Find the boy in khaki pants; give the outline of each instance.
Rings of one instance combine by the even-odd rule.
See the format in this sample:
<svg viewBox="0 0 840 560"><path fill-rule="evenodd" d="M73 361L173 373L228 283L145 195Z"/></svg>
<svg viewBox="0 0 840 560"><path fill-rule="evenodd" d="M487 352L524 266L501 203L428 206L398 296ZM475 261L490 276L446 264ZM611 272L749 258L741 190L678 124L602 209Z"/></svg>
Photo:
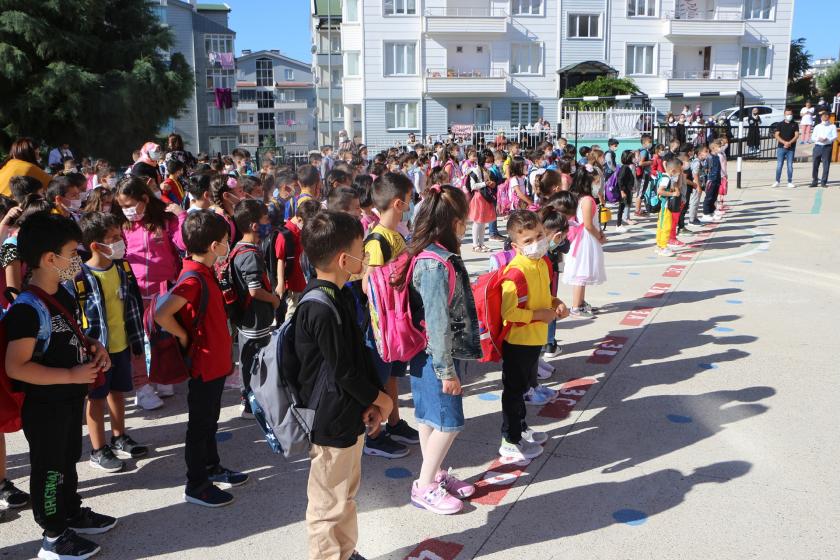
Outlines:
<svg viewBox="0 0 840 560"><path fill-rule="evenodd" d="M320 371L335 390L324 390L317 407L312 436L311 462L308 486L308 504L306 516L310 560L365 560L355 549L358 533L355 497L360 483L362 450L366 428L371 435L376 435L382 422L391 411L392 401L383 391L357 323L354 298L345 285L350 277L364 273L363 231L360 223L347 213L321 212L305 225L301 236L303 248L317 273L317 278L310 281L304 293L319 289L329 298L330 304L312 300L299 305L294 316L294 353L299 363L283 372L299 390L304 402L313 397Z"/></svg>

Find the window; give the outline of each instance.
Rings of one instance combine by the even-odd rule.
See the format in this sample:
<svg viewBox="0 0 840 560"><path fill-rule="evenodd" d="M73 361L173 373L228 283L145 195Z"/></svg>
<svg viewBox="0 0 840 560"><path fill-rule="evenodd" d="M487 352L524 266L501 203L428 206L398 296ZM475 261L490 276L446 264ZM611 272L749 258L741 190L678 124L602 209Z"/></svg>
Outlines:
<svg viewBox="0 0 840 560"><path fill-rule="evenodd" d="M235 84L234 73L233 69L227 70L214 67L208 67L206 70L206 85L208 90L213 90L219 88L226 88L233 89Z"/></svg>
<svg viewBox="0 0 840 560"><path fill-rule="evenodd" d="M416 15L416 0L383 0L384 14L387 15Z"/></svg>
<svg viewBox="0 0 840 560"><path fill-rule="evenodd" d="M273 86L274 82L273 64L271 60L267 58L260 58L256 60L256 86Z"/></svg>
<svg viewBox="0 0 840 560"><path fill-rule="evenodd" d="M281 111L277 113L277 119L281 125L286 126L291 126L296 124L296 111Z"/></svg>
<svg viewBox="0 0 840 560"><path fill-rule="evenodd" d="M273 113L258 113L258 129L262 131L263 130L275 130L275 118Z"/></svg>
<svg viewBox="0 0 840 560"><path fill-rule="evenodd" d="M274 108L274 96L273 92L269 91L257 91L256 94L257 105L259 109Z"/></svg>
<svg viewBox="0 0 840 560"><path fill-rule="evenodd" d="M567 36L570 38L601 38L600 25L600 14L569 14L568 21Z"/></svg>
<svg viewBox="0 0 840 560"><path fill-rule="evenodd" d="M220 109L216 107L214 103L208 103L208 125L215 126L232 125L236 124L236 111L232 108L224 108Z"/></svg>
<svg viewBox="0 0 840 560"><path fill-rule="evenodd" d="M515 44L511 45L511 68L510 73L514 75L537 75L542 73L542 44L538 43L528 43L526 44Z"/></svg>
<svg viewBox="0 0 840 560"><path fill-rule="evenodd" d="M654 75L654 45L628 45L626 50L625 71L625 75Z"/></svg>
<svg viewBox="0 0 840 560"><path fill-rule="evenodd" d="M297 132L286 132L279 135L278 139L279 143L284 144L293 144L297 142Z"/></svg>
<svg viewBox="0 0 840 560"><path fill-rule="evenodd" d="M291 89L286 89L284 90L278 90L277 95L276 93L276 98L278 102L294 102L296 98L295 94L295 90Z"/></svg>
<svg viewBox="0 0 840 560"><path fill-rule="evenodd" d="M745 0L744 13L745 19L749 19L768 20L772 18L773 6L774 0Z"/></svg>
<svg viewBox="0 0 840 560"><path fill-rule="evenodd" d="M205 52L218 52L233 53L233 35L206 34L204 35L205 41Z"/></svg>
<svg viewBox="0 0 840 560"><path fill-rule="evenodd" d="M387 129L392 130L417 129L417 110L418 104L415 102L386 102L386 125Z"/></svg>
<svg viewBox="0 0 840 560"><path fill-rule="evenodd" d="M332 107L332 115L333 119L343 119L343 105L337 101L330 104L331 109Z"/></svg>
<svg viewBox="0 0 840 560"><path fill-rule="evenodd" d="M767 77L768 47L742 47L741 66L741 77Z"/></svg>
<svg viewBox="0 0 840 560"><path fill-rule="evenodd" d="M512 15L540 15L542 7L542 0L512 0Z"/></svg>
<svg viewBox="0 0 840 560"><path fill-rule="evenodd" d="M657 0L627 0L628 5L627 12L627 17L656 17L656 4Z"/></svg>
<svg viewBox="0 0 840 560"><path fill-rule="evenodd" d="M157 2L150 2L150 8L152 12L155 17L162 25L166 25L167 21L166 14L166 10L167 8L165 3L161 4L158 0Z"/></svg>
<svg viewBox="0 0 840 560"><path fill-rule="evenodd" d="M294 81L294 73L293 69L285 69L284 73L286 82L287 81Z"/></svg>
<svg viewBox="0 0 840 560"><path fill-rule="evenodd" d="M417 75L416 66L415 51L416 47L415 43L390 43L386 42L384 45L384 63L385 61L384 76Z"/></svg>
<svg viewBox="0 0 840 560"><path fill-rule="evenodd" d="M239 101L256 101L256 90L250 89L239 89Z"/></svg>
<svg viewBox="0 0 840 560"><path fill-rule="evenodd" d="M239 134L239 145L257 145L257 136L254 134Z"/></svg>
<svg viewBox="0 0 840 560"><path fill-rule="evenodd" d="M539 102L511 102L511 126L518 126L522 124L530 124L536 122L539 118Z"/></svg>
<svg viewBox="0 0 840 560"><path fill-rule="evenodd" d="M345 14L344 23L354 23L358 22L358 0L345 0Z"/></svg>
<svg viewBox="0 0 840 560"><path fill-rule="evenodd" d="M237 142L238 138L234 136L226 136L222 137L218 136L209 136L209 152L212 154L218 154L229 155L237 146Z"/></svg>
<svg viewBox="0 0 840 560"><path fill-rule="evenodd" d="M336 68L331 70L331 82L334 87L342 87L342 72L341 68Z"/></svg>
<svg viewBox="0 0 840 560"><path fill-rule="evenodd" d="M360 52L346 52L345 55L345 62L346 76L359 76L360 74L359 70Z"/></svg>

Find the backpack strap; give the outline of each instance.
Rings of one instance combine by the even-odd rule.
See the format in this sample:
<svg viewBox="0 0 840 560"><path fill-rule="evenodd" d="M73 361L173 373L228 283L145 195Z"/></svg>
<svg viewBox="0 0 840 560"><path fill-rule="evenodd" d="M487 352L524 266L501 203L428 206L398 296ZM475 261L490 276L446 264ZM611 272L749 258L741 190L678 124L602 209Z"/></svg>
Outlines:
<svg viewBox="0 0 840 560"><path fill-rule="evenodd" d="M28 305L36 311L39 319L39 330L36 336L36 344L33 353L33 358L40 359L48 347L51 339L51 318L49 310L44 302L30 290L26 290L18 295L15 299L12 305Z"/></svg>
<svg viewBox="0 0 840 560"><path fill-rule="evenodd" d="M39 299L46 304L48 308L51 308L59 312L70 326L72 330L83 346L88 338L82 332L76 319L55 297L47 293L39 287L31 284L28 289L31 292ZM87 348L84 348L85 354L88 352ZM58 289L64 289L60 284Z"/></svg>
<svg viewBox="0 0 840 560"><path fill-rule="evenodd" d="M340 314L332 298L323 289L317 288L309 291L302 297L295 312L295 316L303 303L311 301L324 305L331 309L335 317L337 323L340 327L342 323ZM323 365L318 371L312 393L306 407L312 410L317 410L320 401L326 391L329 382L329 378Z"/></svg>
<svg viewBox="0 0 840 560"><path fill-rule="evenodd" d="M391 259L393 257L391 247L384 235L377 232L371 232L364 241L365 246L369 241L375 241L379 243L381 251L383 255L383 263L388 263Z"/></svg>
<svg viewBox="0 0 840 560"><path fill-rule="evenodd" d="M189 278L196 278L200 284L200 292L199 305L193 325L193 337L198 328L198 327L203 321L208 305L208 287L206 282L202 275L196 271L187 271L182 273L172 290L176 288L185 280Z"/></svg>

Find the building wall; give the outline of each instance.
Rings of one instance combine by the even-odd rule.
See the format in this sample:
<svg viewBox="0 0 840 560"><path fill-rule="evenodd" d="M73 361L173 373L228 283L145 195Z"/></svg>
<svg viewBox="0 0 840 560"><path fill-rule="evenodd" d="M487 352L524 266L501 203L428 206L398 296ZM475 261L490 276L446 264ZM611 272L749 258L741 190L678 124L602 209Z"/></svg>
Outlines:
<svg viewBox="0 0 840 560"><path fill-rule="evenodd" d="M193 40L193 16L192 7L188 4L177 2L168 2L166 9L166 23L172 31L174 37L174 41L169 53L181 53L191 67L195 68L195 46ZM199 133L196 112L197 103L196 96L197 88L204 83L196 78L192 93L186 101L186 104L178 116L173 119L171 130L166 130L165 133L174 132L181 135L186 149L194 153L198 152L198 139Z"/></svg>

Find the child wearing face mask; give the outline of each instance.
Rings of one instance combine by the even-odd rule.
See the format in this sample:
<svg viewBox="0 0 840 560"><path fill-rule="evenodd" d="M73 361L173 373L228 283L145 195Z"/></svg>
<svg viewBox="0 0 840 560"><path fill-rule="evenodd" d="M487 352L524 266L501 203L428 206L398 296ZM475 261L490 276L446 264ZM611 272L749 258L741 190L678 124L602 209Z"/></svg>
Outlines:
<svg viewBox="0 0 840 560"><path fill-rule="evenodd" d="M88 393L86 419L91 445L89 464L93 468L109 472L120 472L126 465L121 459L134 459L147 455L147 447L139 444L126 433L124 394L132 391L132 356L145 359L142 318L143 306L139 287L129 264L124 259L126 247L119 221L115 215L97 212L83 216L80 222L83 243L92 256L82 266L74 281L65 282L65 286L77 299L83 318L84 334L101 342L107 348L112 366L105 374L105 383ZM104 413L108 408L112 433L110 441L106 440Z"/></svg>
<svg viewBox="0 0 840 560"><path fill-rule="evenodd" d="M682 196L682 187L684 180L684 176L682 172L682 164L677 158L668 162L666 169L667 173L659 178L656 186L658 195L661 201L659 216L657 224L656 237L657 251L660 256L674 256L674 252L669 248L669 244L674 245L671 241L671 236L679 217L679 211L673 212L669 209L669 199Z"/></svg>
<svg viewBox="0 0 840 560"><path fill-rule="evenodd" d="M546 258L549 242L537 213L525 210L511 212L507 225L507 230L517 254L504 271L505 279L502 283L502 319L512 325L503 342L502 391L502 441L498 452L504 458L515 460L531 460L542 454L547 435L529 428L525 420L525 405L528 399L541 399L545 405L546 398L531 385L537 375L540 355L548 337L548 323L569 316L565 304L551 294L551 268ZM527 287L527 296L524 300L516 286L524 282Z"/></svg>
<svg viewBox="0 0 840 560"><path fill-rule="evenodd" d="M126 176L117 185L112 213L120 220L127 247L125 259L130 265L138 283L145 308L149 305L153 296L169 288L177 279L180 269L179 243L181 243L177 217L166 211L165 203L155 197L146 182L135 176ZM159 385L157 396L150 385L146 371L146 358L133 360L134 374L133 379L137 405L147 410L159 409L163 404L159 397L173 396L174 391L171 385Z"/></svg>
<svg viewBox="0 0 840 560"><path fill-rule="evenodd" d="M566 216L559 210L549 203L540 210L539 216L545 230L548 241L548 248L547 255L551 262L551 290L552 296L557 296L559 273L562 269L563 255L569 252L570 244L567 238L569 226ZM543 350L544 358L553 358L561 354L561 349L556 340L556 320L549 323L547 343ZM548 379L554 372L554 367L541 359L536 379ZM536 380L532 380L532 386L550 400L556 396L556 392L549 388L536 385Z"/></svg>
<svg viewBox="0 0 840 560"><path fill-rule="evenodd" d="M82 201L81 194L86 181L82 174L72 173L67 175L57 176L51 180L47 188L46 198L55 205L52 213L76 219L82 207Z"/></svg>

